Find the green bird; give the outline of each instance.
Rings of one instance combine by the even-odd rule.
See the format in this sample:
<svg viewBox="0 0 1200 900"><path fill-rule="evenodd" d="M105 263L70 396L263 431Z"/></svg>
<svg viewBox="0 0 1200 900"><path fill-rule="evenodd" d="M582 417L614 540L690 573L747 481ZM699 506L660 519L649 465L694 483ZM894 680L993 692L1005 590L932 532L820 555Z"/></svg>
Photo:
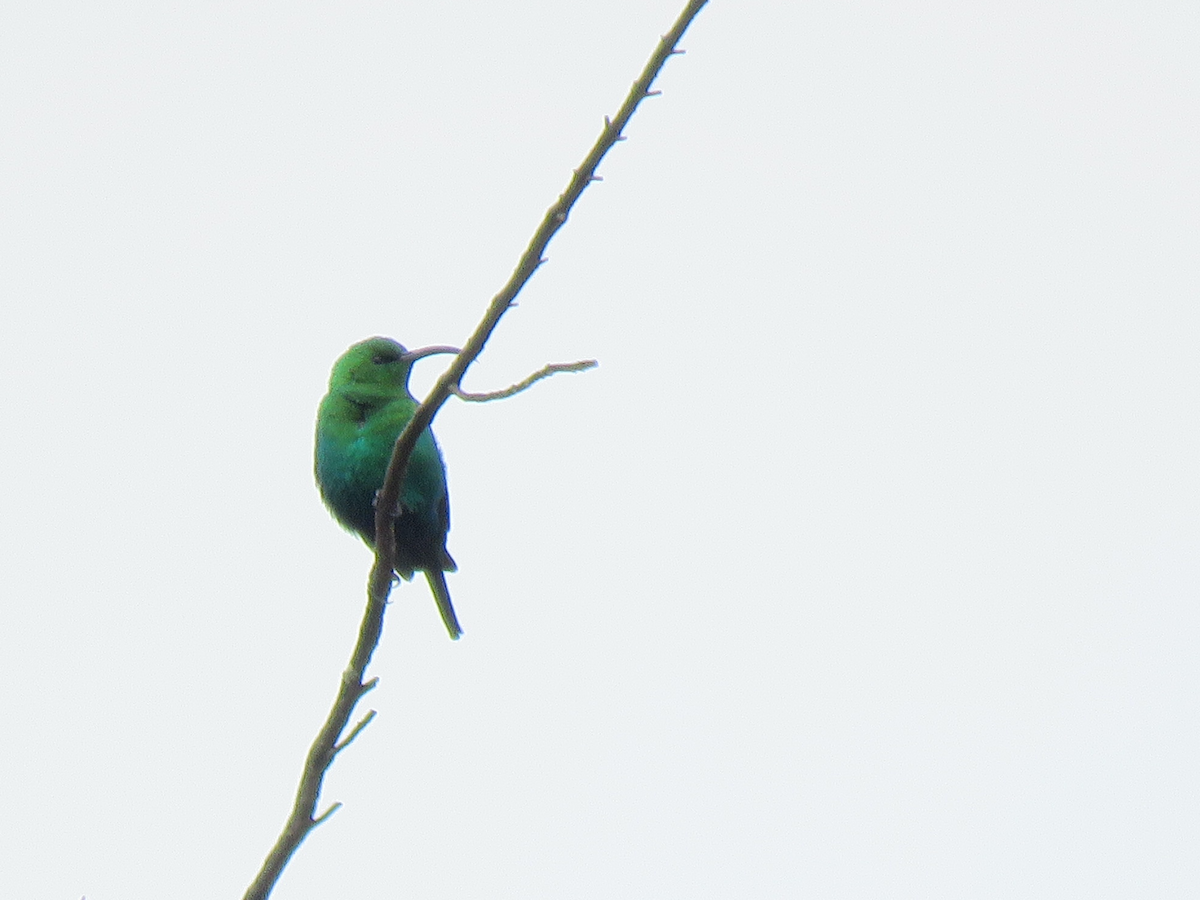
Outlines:
<svg viewBox="0 0 1200 900"><path fill-rule="evenodd" d="M396 439L419 406L407 387L413 362L436 353L457 353L456 348L430 347L410 351L390 338L374 337L351 346L333 365L328 392L319 405L315 447L315 473L322 499L338 522L374 547L375 497L381 487ZM395 574L409 581L417 570L425 574L450 637L456 641L462 633L450 600L444 573L458 568L445 547L449 523L449 505L444 462L431 431L427 427L419 437L411 456L400 496L401 514L394 522L397 551Z"/></svg>

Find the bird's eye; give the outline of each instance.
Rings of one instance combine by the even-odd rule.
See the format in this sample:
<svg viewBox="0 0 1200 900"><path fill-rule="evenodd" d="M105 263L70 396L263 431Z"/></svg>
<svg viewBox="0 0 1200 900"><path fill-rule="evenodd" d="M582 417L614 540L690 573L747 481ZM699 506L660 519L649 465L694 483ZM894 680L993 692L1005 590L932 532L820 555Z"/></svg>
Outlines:
<svg viewBox="0 0 1200 900"><path fill-rule="evenodd" d="M373 355L372 362L377 365L382 365L395 362L400 358L398 353L389 350L379 352Z"/></svg>

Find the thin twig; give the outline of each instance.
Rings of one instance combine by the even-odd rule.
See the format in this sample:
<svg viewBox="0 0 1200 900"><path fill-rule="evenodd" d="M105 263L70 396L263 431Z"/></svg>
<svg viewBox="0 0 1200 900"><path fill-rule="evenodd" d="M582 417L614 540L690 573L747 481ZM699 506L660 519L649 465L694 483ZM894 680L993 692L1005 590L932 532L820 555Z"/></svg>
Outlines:
<svg viewBox="0 0 1200 900"><path fill-rule="evenodd" d="M377 645L393 579L396 551L393 522L399 511L398 498L410 455L416 442L482 350L499 321L534 272L544 261L544 251L589 183L596 179L595 170L608 151L625 137L621 134L667 59L674 54L676 44L707 0L690 0L670 31L662 39L613 120L606 119L602 132L580 167L574 171L565 191L547 212L509 279L493 300L468 342L439 379L396 441L385 479L377 499L375 530L376 557L368 583L368 600L360 626L359 635L332 708L307 755L294 805L282 832L243 900L266 900L291 856L311 830L340 806L336 804L318 818L313 817L323 780L338 750L338 739L345 729L356 704L370 688L363 684L363 675Z"/></svg>
<svg viewBox="0 0 1200 900"><path fill-rule="evenodd" d="M541 369L521 381L507 388L490 392L467 392L456 386L452 388L452 393L463 400L473 402L486 402L510 397L525 390L538 381L556 373L571 372L579 372L598 367L598 360L584 360L572 363L556 363L548 364Z"/></svg>

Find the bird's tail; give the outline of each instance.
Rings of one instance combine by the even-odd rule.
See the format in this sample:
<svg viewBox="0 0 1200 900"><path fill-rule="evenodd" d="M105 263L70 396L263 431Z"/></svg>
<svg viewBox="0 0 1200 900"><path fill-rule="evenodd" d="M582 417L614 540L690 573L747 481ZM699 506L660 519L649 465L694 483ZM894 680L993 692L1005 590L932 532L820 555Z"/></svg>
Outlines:
<svg viewBox="0 0 1200 900"><path fill-rule="evenodd" d="M436 570L424 572L427 579L443 621L452 640L458 640L462 633L451 602L445 578L444 572Z"/></svg>

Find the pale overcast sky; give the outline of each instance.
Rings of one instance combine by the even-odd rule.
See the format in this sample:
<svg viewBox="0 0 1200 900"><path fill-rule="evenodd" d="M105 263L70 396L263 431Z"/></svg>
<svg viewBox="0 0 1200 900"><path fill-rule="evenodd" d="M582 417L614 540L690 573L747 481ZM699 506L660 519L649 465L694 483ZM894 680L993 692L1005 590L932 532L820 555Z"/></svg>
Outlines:
<svg viewBox="0 0 1200 900"><path fill-rule="evenodd" d="M451 589L466 635L450 643L423 583L397 589L374 665L376 721L334 767L322 801L346 805L297 852L275 900L369 897L678 900L730 898L1192 898L1200 881L1200 606L1200 6L1193 2L711 2L606 164L466 383L474 390L504 386L548 362L598 357L598 371L553 379L504 404L448 406L435 424L448 464L453 513ZM305 752L332 699L361 615L369 552L328 518L311 480L312 425L332 362L354 340L383 333L410 345L462 342L683 1L88 3L49 1L10 8L0 33L0 368L3 375L0 649L0 897L18 900L194 900L241 896L284 822ZM443 360L421 362L415 386L427 389Z"/></svg>

